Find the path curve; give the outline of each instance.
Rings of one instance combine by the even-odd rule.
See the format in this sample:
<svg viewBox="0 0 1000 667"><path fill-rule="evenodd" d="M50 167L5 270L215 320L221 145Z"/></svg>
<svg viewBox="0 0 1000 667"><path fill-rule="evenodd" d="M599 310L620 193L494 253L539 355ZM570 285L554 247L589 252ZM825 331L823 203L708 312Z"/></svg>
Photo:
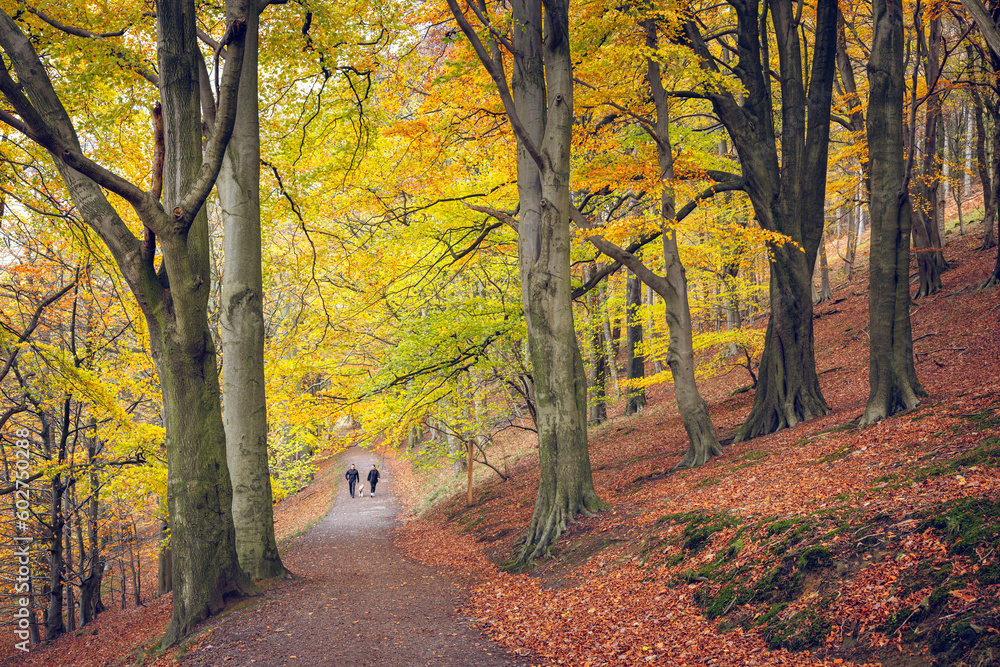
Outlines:
<svg viewBox="0 0 1000 667"><path fill-rule="evenodd" d="M350 498L342 473L353 462L364 480L375 458L368 451L353 447L340 456L336 464L339 486L334 505L325 518L298 541L283 562L303 580L273 585L266 593L266 602L229 615L188 655L181 665L256 665L269 667L344 666L408 667L417 665L515 667L519 662L472 627L468 619L458 617L455 610L466 594L460 582L445 570L418 563L404 556L392 543L400 509L393 492L393 470L380 464L382 475L375 497L360 498Z"/></svg>

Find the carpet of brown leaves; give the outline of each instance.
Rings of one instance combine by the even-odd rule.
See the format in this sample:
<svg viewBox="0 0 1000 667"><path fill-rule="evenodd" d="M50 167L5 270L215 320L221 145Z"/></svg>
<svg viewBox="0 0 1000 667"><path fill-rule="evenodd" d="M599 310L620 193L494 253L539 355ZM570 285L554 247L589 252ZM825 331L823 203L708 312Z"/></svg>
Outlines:
<svg viewBox="0 0 1000 667"><path fill-rule="evenodd" d="M974 237L953 240L946 252L954 267L943 275L944 290L917 303L912 312L917 372L929 395L916 410L861 430L852 427L867 400L867 274L835 283L834 300L816 307L817 366L831 413L777 433L726 447L725 454L700 469L669 472L687 447L669 387L653 388L650 407L636 417L618 417L590 431L595 486L612 509L571 526L554 550L556 556L527 574L506 574L491 563L508 560L531 513L537 481L536 461L522 459L508 482L493 481L476 490L476 506L466 509L462 496L406 527L405 542L414 556L482 576L469 610L496 640L541 665L820 665L849 664L846 639L867 658L883 660L886 648L899 654L892 664L931 664L919 647L898 645L899 638L878 631L894 613L916 606L930 591L924 588L898 598L899 584L922 563L950 563L953 578L970 566L966 558L949 556L940 540L928 530L915 534L914 511L963 498L998 498L1000 470L991 465L973 466L954 474L920 474L928 466L967 453L1000 430L975 427L969 417L999 406L1000 342L995 330L1000 313L1000 290L976 291L995 260L995 251L977 252ZM832 628L815 652L772 651L756 630L719 629L719 620L707 621L695 600L696 593L716 595L722 584L701 580L684 583L683 573L709 564L734 537L735 529L718 530L704 550L676 564L681 547L668 539L684 525L666 518L698 510L747 520L800 518L825 514L830 529L849 521L869 528L860 535L852 531L833 535L822 545L833 550L865 540L874 547L837 583L836 601L822 612ZM753 393L732 393L749 378L738 369L702 384L719 435L730 435L749 411ZM783 555L767 548L764 534L749 531L727 566L762 573L780 563ZM957 614L972 604L1000 604L1000 585L951 591L948 611ZM809 576L804 594L780 611L787 619L819 595L820 581ZM745 604L740 613L761 616L768 605Z"/></svg>

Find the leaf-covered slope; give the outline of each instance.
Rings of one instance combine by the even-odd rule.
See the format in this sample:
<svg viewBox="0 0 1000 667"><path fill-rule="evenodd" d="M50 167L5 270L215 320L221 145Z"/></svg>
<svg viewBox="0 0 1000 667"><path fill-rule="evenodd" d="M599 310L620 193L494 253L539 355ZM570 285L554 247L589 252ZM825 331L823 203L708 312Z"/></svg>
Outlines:
<svg viewBox="0 0 1000 667"><path fill-rule="evenodd" d="M654 389L651 407L637 417L618 417L590 432L595 482L613 509L577 523L555 548L554 557L521 574L504 573L482 560L484 578L470 610L495 638L541 664L712 664L716 665L882 663L886 665L986 664L1000 657L1000 505L996 500L1000 486L1000 347L994 329L1000 306L1000 291L976 291L993 257L975 250L976 238L952 240L946 253L956 266L944 274L945 290L916 303L912 313L918 374L930 394L917 409L862 430L855 427L867 399L867 275L835 285L834 300L816 308L817 361L823 390L834 412L779 433L726 447L724 456L699 469L670 472L685 449L684 433L668 391ZM530 513L537 475L531 457L519 461L509 482L491 481L477 489L477 505L467 509L458 497L431 515L445 523L421 552L444 562L461 557L464 569L484 554L497 563L507 562ZM706 384L712 415L722 434L731 433L750 409L751 393L732 393L746 380L735 372ZM455 531L474 539L456 541Z"/></svg>

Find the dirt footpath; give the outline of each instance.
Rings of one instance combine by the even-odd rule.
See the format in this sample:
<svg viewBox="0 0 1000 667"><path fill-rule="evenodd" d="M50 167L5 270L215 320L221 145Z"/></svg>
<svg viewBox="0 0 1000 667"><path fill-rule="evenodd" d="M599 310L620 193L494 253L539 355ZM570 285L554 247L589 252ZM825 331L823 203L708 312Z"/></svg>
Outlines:
<svg viewBox="0 0 1000 667"><path fill-rule="evenodd" d="M354 462L363 482L375 459L365 450L350 448L338 462L341 485L330 513L297 543L283 561L303 581L282 583L267 590L265 603L229 614L180 664L186 665L335 666L362 666L405 667L423 665L518 666L518 661L472 628L468 619L457 617L455 609L465 594L462 585L447 572L406 559L392 544L399 508L393 494L393 470L383 467L375 498L367 495L351 499L342 473Z"/></svg>

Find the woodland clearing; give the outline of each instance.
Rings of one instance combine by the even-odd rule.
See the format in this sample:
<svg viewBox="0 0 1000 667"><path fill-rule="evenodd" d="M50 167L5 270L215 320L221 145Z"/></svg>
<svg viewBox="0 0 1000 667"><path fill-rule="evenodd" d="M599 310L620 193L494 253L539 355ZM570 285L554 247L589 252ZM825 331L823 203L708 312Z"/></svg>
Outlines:
<svg viewBox="0 0 1000 667"><path fill-rule="evenodd" d="M943 275L944 290L917 302L912 312L917 370L930 395L915 409L864 429L854 427L867 399L867 277L863 271L834 284L834 299L816 308L817 364L831 413L777 433L724 447L724 455L697 469L670 471L687 445L667 386L650 388L650 405L638 415L614 418L589 432L595 483L609 510L576 522L552 549L553 556L520 573L503 571L530 516L538 476L530 445L508 442L510 480L489 479L475 486L475 504L466 508L463 493L438 503L423 517L411 517L397 528L399 549L463 584L458 615L470 617L516 660L535 665L850 665L994 665L1000 655L1000 500L1000 388L1000 347L995 329L1000 312L1000 290L976 291L994 256L975 249L978 239L968 236L951 240L945 252L953 267ZM76 665L171 664L181 654L142 658L170 618L169 595L137 610L103 613L93 625L22 657L7 653L3 664L69 664ZM327 461L312 486L276 506L278 539L293 535L323 517L341 483L340 470ZM745 371L737 369L703 383L714 421L723 440L735 430L752 403ZM251 599L207 626L182 648L192 659L228 626L236 627ZM316 528L304 538L283 543L292 569ZM257 664L341 664L331 656L313 662L285 657ZM424 493L419 477L407 485L411 505ZM274 584L304 596L314 583ZM315 633L304 632L302 642L322 641Z"/></svg>

